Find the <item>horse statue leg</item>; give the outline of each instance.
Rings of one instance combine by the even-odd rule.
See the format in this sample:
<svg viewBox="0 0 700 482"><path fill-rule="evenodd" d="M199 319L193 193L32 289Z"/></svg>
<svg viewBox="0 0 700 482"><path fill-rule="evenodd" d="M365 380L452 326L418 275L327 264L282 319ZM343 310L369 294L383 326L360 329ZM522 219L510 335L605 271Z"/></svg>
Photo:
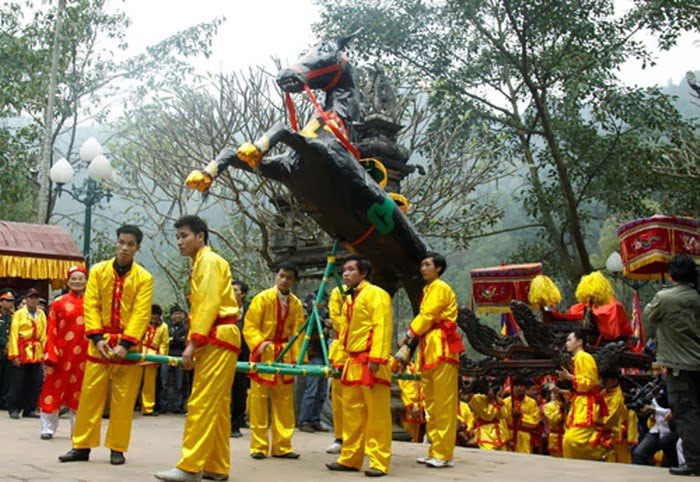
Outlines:
<svg viewBox="0 0 700 482"><path fill-rule="evenodd" d="M281 141L293 148L298 143L303 143L303 138L282 123L277 123L253 143L245 142L236 148L228 147L224 148L215 159L208 164L203 170L193 170L186 179L186 185L203 193L208 190L214 179L230 167L238 168L252 172L258 170L265 177L277 180L281 179L284 173L288 171L291 160L289 155L276 156L263 159L266 154Z"/></svg>

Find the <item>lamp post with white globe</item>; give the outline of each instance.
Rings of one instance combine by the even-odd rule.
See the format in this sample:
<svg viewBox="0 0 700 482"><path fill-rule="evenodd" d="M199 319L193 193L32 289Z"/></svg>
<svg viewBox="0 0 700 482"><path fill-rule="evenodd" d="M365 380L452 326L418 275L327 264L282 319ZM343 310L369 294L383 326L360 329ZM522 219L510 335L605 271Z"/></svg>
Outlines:
<svg viewBox="0 0 700 482"><path fill-rule="evenodd" d="M74 186L70 189L64 189L64 185L69 183L73 179L74 171L69 162L64 157L56 162L50 170L49 175L52 182L56 184L56 190L59 197L64 190L75 200L85 206L84 231L84 242L83 253L86 265L89 266L92 212L92 208L104 198L108 200L113 196L110 191L102 188L98 181L114 179L115 174L108 159L102 153L102 148L100 144L94 137L90 137L82 145L79 152L79 156L82 161L89 162L88 169L88 175L81 187Z"/></svg>

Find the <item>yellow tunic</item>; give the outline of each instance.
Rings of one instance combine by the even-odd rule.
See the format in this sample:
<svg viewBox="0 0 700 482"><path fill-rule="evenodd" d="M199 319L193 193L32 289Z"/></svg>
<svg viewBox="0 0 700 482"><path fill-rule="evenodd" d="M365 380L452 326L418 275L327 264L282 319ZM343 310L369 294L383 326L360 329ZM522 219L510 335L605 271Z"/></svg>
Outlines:
<svg viewBox="0 0 700 482"><path fill-rule="evenodd" d="M141 352L144 354L148 354L167 355L169 350L169 335L168 326L164 323L157 326L149 325L147 329L141 344ZM152 363L144 362L143 365L150 366L158 366L158 363Z"/></svg>
<svg viewBox="0 0 700 482"><path fill-rule="evenodd" d="M349 358L345 365L341 379L344 385L359 385L373 386L378 383L391 386L391 371L388 363L391 350L393 325L392 318L391 298L386 291L363 280L356 288L354 298L348 297L343 305L343 314L347 325L343 339L343 348L348 354ZM380 365L377 373L371 373L367 367L369 362L374 362Z"/></svg>
<svg viewBox="0 0 700 482"><path fill-rule="evenodd" d="M421 338L418 365L422 373L435 367L442 361L459 366L459 353L463 352L464 348L457 332L455 321L457 317L457 298L451 287L441 279L437 279L423 288L423 296L420 306L419 313L412 321L409 327L409 331L413 336Z"/></svg>
<svg viewBox="0 0 700 482"><path fill-rule="evenodd" d="M548 444L548 451L550 455L557 457L562 457L562 446L564 431L564 413L562 405L560 401L555 399L545 404L543 408L544 416L547 422L549 431L547 438Z"/></svg>
<svg viewBox="0 0 700 482"><path fill-rule="evenodd" d="M304 317L302 303L294 294L289 293L288 304L285 315L279 299L278 290L275 286L257 294L252 300L246 312L243 335L251 353L250 362L273 362L277 355L279 355L288 341L300 328L304 322ZM251 379L264 384L271 385L280 383L289 384L294 382L294 376L263 374L254 373L248 375ZM285 355L281 362L295 364L303 337L299 336L297 343ZM257 353L259 346L266 341L271 343L262 354Z"/></svg>
<svg viewBox="0 0 700 482"><path fill-rule="evenodd" d="M458 412L457 417L460 423L464 424L468 431L473 431L475 427L475 419L472 410L467 402L460 401L458 408Z"/></svg>
<svg viewBox="0 0 700 482"><path fill-rule="evenodd" d="M133 362L101 358L94 343L90 342L88 346L88 357L72 440L74 448L92 448L100 445L100 427L105 400L110 396L110 418L104 446L117 451L128 451L134 406L143 369ZM152 275L135 262L124 276L119 277L113 267L114 259L98 263L92 267L84 296L84 315L86 335L100 334L110 347L115 347L121 339L133 344L129 351L138 353L140 343L151 318L152 290Z"/></svg>
<svg viewBox="0 0 700 482"><path fill-rule="evenodd" d="M528 396L524 396L521 401L511 396L504 399L504 410L506 415L506 419L510 435L513 440L513 451L523 453L532 453L533 447L532 432L539 424L541 420L541 416L539 408L536 401ZM520 417L514 418L513 413L517 408L521 411Z"/></svg>
<svg viewBox="0 0 700 482"><path fill-rule="evenodd" d="M510 437L509 436L504 405L491 400L485 394L474 394L469 402L469 405L474 415L476 422L476 440L480 449L485 450L505 450Z"/></svg>
<svg viewBox="0 0 700 482"><path fill-rule="evenodd" d="M94 334L102 334L113 348L121 338L135 345L140 343L151 318L152 278L151 274L135 262L125 277L119 277L113 267L114 258L96 264L91 268L84 298L84 319L87 338ZM93 343L89 343L88 358L101 360ZM138 345L134 346L132 351L138 351Z"/></svg>
<svg viewBox="0 0 700 482"><path fill-rule="evenodd" d="M343 306L343 313L347 322L347 328L343 340L343 346L349 356L342 373L343 392L342 396L343 442L338 462L344 465L359 469L362 465L365 453L368 457L370 467L387 473L389 468L391 453L392 422L390 408L390 394L391 376L389 363L392 340L392 313L391 298L386 291L363 280L356 288L353 296L347 298ZM375 374L369 368L370 361L376 363L380 366Z"/></svg>
<svg viewBox="0 0 700 482"><path fill-rule="evenodd" d="M611 452L607 454L606 461L611 462L618 462L617 455L621 455L623 460L619 462L628 462L624 452L629 452L626 441L626 432L625 428L629 414L624 402L624 397L620 385L610 390L604 390L603 395L607 409L607 415L601 417L601 422L596 439L595 444Z"/></svg>
<svg viewBox="0 0 700 482"><path fill-rule="evenodd" d="M37 308L34 319L25 306L13 313L7 346L7 356L10 360L18 358L22 364L39 363L43 362L44 358L44 345L46 341L46 332L47 320L44 312Z"/></svg>
<svg viewBox="0 0 700 482"><path fill-rule="evenodd" d="M188 410L182 442L182 456L176 467L189 472L207 472L228 476L230 465L230 452L229 448L231 391L241 339L239 330L236 324L239 310L233 291L230 267L226 260L206 246L199 250L194 260L190 282L190 338L197 346L194 357L195 368L191 394L188 401Z"/></svg>
<svg viewBox="0 0 700 482"><path fill-rule="evenodd" d="M600 405L603 401L600 392L598 371L595 359L589 354L582 350L573 356L573 393L569 412L567 418L563 446L564 457L581 459L598 460L602 454L600 448L593 445L597 436L595 427L599 422Z"/></svg>

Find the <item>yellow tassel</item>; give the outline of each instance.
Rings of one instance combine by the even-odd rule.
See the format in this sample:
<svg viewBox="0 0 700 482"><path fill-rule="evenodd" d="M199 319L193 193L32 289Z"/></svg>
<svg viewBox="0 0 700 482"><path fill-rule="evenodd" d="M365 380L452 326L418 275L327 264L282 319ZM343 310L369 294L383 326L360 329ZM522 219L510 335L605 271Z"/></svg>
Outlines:
<svg viewBox="0 0 700 482"><path fill-rule="evenodd" d="M610 282L601 272L597 271L589 274L582 277L575 294L577 299L580 303L591 304L594 306L601 306L610 303L613 297L613 289Z"/></svg>
<svg viewBox="0 0 700 482"><path fill-rule="evenodd" d="M540 308L548 306L555 306L559 304L562 298L560 291L555 283L550 277L543 275L538 275L532 279L529 291L528 299L531 304Z"/></svg>

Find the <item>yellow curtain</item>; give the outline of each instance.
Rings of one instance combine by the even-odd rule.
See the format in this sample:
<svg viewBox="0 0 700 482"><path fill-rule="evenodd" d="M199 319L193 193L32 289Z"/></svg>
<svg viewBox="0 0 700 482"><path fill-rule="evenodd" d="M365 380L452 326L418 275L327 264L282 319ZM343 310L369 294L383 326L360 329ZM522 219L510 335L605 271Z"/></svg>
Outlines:
<svg viewBox="0 0 700 482"><path fill-rule="evenodd" d="M66 275L69 268L76 265L83 266L85 262L78 260L55 259L31 257L0 255L0 277L11 277L40 280L43 279L49 279L53 289L58 289L65 285L67 279Z"/></svg>

